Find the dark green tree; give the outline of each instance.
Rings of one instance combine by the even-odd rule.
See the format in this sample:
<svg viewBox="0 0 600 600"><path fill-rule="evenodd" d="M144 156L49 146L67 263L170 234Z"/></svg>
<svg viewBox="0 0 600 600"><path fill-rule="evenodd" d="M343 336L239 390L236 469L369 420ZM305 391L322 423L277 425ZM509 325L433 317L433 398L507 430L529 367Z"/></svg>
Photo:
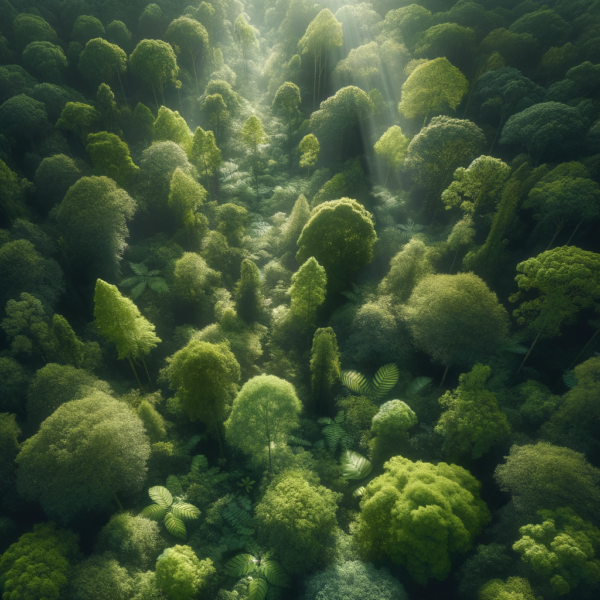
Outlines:
<svg viewBox="0 0 600 600"><path fill-rule="evenodd" d="M40 80L55 83L62 81L65 71L68 66L67 58L61 48L49 42L32 42L24 49L22 57L25 68Z"/></svg>
<svg viewBox="0 0 600 600"><path fill-rule="evenodd" d="M95 38L102 38L105 34L105 30L101 22L95 17L88 15L80 15L75 22L71 34L71 38L84 46L91 40Z"/></svg>
<svg viewBox="0 0 600 600"><path fill-rule="evenodd" d="M235 288L235 306L237 314L241 318L247 323L251 323L257 320L263 312L263 298L261 292L260 272L255 263L248 259L244 259L241 264L241 276Z"/></svg>
<svg viewBox="0 0 600 600"><path fill-rule="evenodd" d="M204 173L206 180L206 189L211 199L210 184L210 177L214 175L222 162L221 152L217 146L215 137L212 131L204 131L200 126L194 131L191 154L191 159L195 164L199 171Z"/></svg>
<svg viewBox="0 0 600 600"><path fill-rule="evenodd" d="M276 113L281 115L286 120L288 132L289 160L290 169L292 162L292 130L293 124L302 116L298 108L301 103L300 89L294 83L288 82L284 82L279 88L276 93L272 103L272 108Z"/></svg>
<svg viewBox="0 0 600 600"><path fill-rule="evenodd" d="M116 135L112 133L100 132L100 133L88 135L86 150L90 157L94 169L98 175L109 177L115 181L118 185L124 188L130 188L139 172L139 168L135 165L131 159L128 146Z"/></svg>
<svg viewBox="0 0 600 600"><path fill-rule="evenodd" d="M209 62L210 51L209 38L207 31L202 24L195 19L186 16L182 16L172 21L167 30L165 36L166 40L171 44L176 54L182 54L191 63L197 88L198 82L196 68L196 64L199 60L203 63Z"/></svg>
<svg viewBox="0 0 600 600"><path fill-rule="evenodd" d="M55 44L58 40L56 33L47 21L42 16L34 14L22 13L17 15L12 24L12 31L17 49L21 51L29 44L33 42L44 41Z"/></svg>
<svg viewBox="0 0 600 600"><path fill-rule="evenodd" d="M332 389L339 379L341 372L340 358L338 349L337 340L334 330L330 327L317 329L314 335L312 344L310 365L311 377L311 389L317 413L323 413L327 402L330 398Z"/></svg>
<svg viewBox="0 0 600 600"><path fill-rule="evenodd" d="M79 57L78 66L80 71L94 86L103 83L110 83L119 82L124 98L125 94L122 85L121 76L125 74L127 69L127 58L126 53L118 46L100 38L89 40Z"/></svg>

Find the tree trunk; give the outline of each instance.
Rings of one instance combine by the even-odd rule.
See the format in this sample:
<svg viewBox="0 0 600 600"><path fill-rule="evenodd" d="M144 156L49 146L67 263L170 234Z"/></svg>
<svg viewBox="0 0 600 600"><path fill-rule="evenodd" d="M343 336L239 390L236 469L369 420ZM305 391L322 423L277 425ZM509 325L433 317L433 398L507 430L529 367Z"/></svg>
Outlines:
<svg viewBox="0 0 600 600"><path fill-rule="evenodd" d="M152 383L147 366L145 362L143 357L140 357L141 359L146 372L150 387L152 391Z"/></svg>
<svg viewBox="0 0 600 600"><path fill-rule="evenodd" d="M581 355L583 354L593 341L600 332L599 328L590 339L574 360L569 367L569 370L571 370Z"/></svg>
<svg viewBox="0 0 600 600"><path fill-rule="evenodd" d="M441 381L439 387L441 388L443 385L449 369L449 365L447 365L445 370Z"/></svg>
<svg viewBox="0 0 600 600"><path fill-rule="evenodd" d="M564 226L564 222L561 223L560 223L556 226L556 230L550 242L544 251L548 251L551 247L555 239L560 232L563 228Z"/></svg>
<svg viewBox="0 0 600 600"><path fill-rule="evenodd" d="M575 228L566 244L566 246L569 246L572 239L575 234L583 222L583 220L581 220Z"/></svg>
<svg viewBox="0 0 600 600"><path fill-rule="evenodd" d="M128 356L129 363L133 371L139 386L140 390L144 391L140 381L136 370L130 356Z"/></svg>
<svg viewBox="0 0 600 600"><path fill-rule="evenodd" d="M457 257L460 247L459 245L454 256L454 258L452 264L450 268L449 274L451 274Z"/></svg>
<svg viewBox="0 0 600 600"><path fill-rule="evenodd" d="M530 355L539 338L541 334L542 333L538 333L523 360L516 374L515 375L515 379L518 374L519 374L523 367L526 361Z"/></svg>

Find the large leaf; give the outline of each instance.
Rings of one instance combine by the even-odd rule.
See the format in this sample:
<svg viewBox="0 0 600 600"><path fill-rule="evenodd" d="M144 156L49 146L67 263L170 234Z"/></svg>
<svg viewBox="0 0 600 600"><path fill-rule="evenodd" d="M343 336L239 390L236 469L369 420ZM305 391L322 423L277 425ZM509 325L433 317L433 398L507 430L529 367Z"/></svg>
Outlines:
<svg viewBox="0 0 600 600"><path fill-rule="evenodd" d="M568 388L571 389L577 385L578 381L573 371L571 370L565 370L563 373L562 377L563 381Z"/></svg>
<svg viewBox="0 0 600 600"><path fill-rule="evenodd" d="M177 502L172 505L172 512L174 516L180 519L198 519L201 513L200 510L196 507L190 504L182 502Z"/></svg>
<svg viewBox="0 0 600 600"><path fill-rule="evenodd" d="M203 435L199 434L201 435L196 435L192 436L184 446L184 450L187 452L191 452L198 443L203 439Z"/></svg>
<svg viewBox="0 0 600 600"><path fill-rule="evenodd" d="M164 292L169 292L170 289L165 281L162 277L149 277L147 282L151 289L159 293Z"/></svg>
<svg viewBox="0 0 600 600"><path fill-rule="evenodd" d="M341 380L342 384L348 388L352 392L362 395L369 396L373 394L373 391L369 382L365 376L358 372L350 370L342 372Z"/></svg>
<svg viewBox="0 0 600 600"><path fill-rule="evenodd" d="M133 286L139 283L140 283L140 278L137 276L129 278L128 278L124 280L119 284L120 286L129 287Z"/></svg>
<svg viewBox="0 0 600 600"><path fill-rule="evenodd" d="M195 475L199 475L201 470L202 472L208 468L208 461L204 455L198 455L193 457L191 465L191 472Z"/></svg>
<svg viewBox="0 0 600 600"><path fill-rule="evenodd" d="M411 382L407 387L405 391L406 395L411 396L415 395L427 387L432 382L432 378L428 377L421 376L414 379Z"/></svg>
<svg viewBox="0 0 600 600"><path fill-rule="evenodd" d="M145 277L148 273L148 268L143 263L135 264L137 263L133 263L129 262L130 266L134 273L139 276L143 276Z"/></svg>
<svg viewBox="0 0 600 600"><path fill-rule="evenodd" d="M180 519L175 516L171 513L167 513L164 522L167 529L171 534L184 540L187 538L187 534L184 522Z"/></svg>
<svg viewBox="0 0 600 600"><path fill-rule="evenodd" d="M333 452L336 450L338 443L342 437L347 435L345 431L341 425L334 423L336 424L329 425L324 428L322 432L326 439L329 450Z"/></svg>
<svg viewBox="0 0 600 600"><path fill-rule="evenodd" d="M173 501L171 494L167 488L160 486L155 486L149 489L149 495L152 500L162 508L167 509L172 505Z"/></svg>
<svg viewBox="0 0 600 600"><path fill-rule="evenodd" d="M168 475L166 483L166 487L173 496L183 496L183 490L180 482L176 475Z"/></svg>
<svg viewBox="0 0 600 600"><path fill-rule="evenodd" d="M340 457L340 463L344 478L356 480L365 478L372 472L372 465L370 461L356 452L347 449Z"/></svg>
<svg viewBox="0 0 600 600"><path fill-rule="evenodd" d="M389 363L379 368L374 377L373 382L373 387L377 397L381 397L388 393L397 383L399 376L399 370L397 365L393 363Z"/></svg>
<svg viewBox="0 0 600 600"><path fill-rule="evenodd" d="M164 519L167 511L156 504L151 505L146 507L142 510L140 514L145 517L156 521L160 521Z"/></svg>
<svg viewBox="0 0 600 600"><path fill-rule="evenodd" d="M266 580L261 578L254 578L250 583L248 588L249 600L264 600L268 589L268 584Z"/></svg>
<svg viewBox="0 0 600 600"><path fill-rule="evenodd" d="M363 486L361 486L355 490L354 491L352 495L356 498L359 499L363 496L365 492L365 487Z"/></svg>
<svg viewBox="0 0 600 600"><path fill-rule="evenodd" d="M238 578L244 577L255 570L257 563L257 561L253 555L249 554L239 554L228 561L224 568L225 574Z"/></svg>
<svg viewBox="0 0 600 600"><path fill-rule="evenodd" d="M135 299L141 295L145 289L146 285L146 281L142 281L134 287L132 288L131 293L132 298Z"/></svg>
<svg viewBox="0 0 600 600"><path fill-rule="evenodd" d="M262 559L261 570L268 582L273 585L283 587L289 587L290 585L288 575L280 564L275 561Z"/></svg>

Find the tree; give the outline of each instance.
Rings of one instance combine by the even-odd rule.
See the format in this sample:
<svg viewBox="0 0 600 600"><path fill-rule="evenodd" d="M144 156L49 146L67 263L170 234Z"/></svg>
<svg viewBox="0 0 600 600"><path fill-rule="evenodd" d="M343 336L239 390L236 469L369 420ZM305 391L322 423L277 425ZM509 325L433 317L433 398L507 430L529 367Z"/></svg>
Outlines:
<svg viewBox="0 0 600 600"><path fill-rule="evenodd" d="M27 412L29 423L37 429L42 422L53 414L59 407L72 400L81 399L98 390L109 397L114 395L112 388L109 384L98 379L86 370L75 368L69 365L61 365L54 363L48 363L36 372L27 392Z"/></svg>
<svg viewBox="0 0 600 600"><path fill-rule="evenodd" d="M384 464L385 473L374 479L367 485L361 501L361 510L354 538L361 554L365 559L388 557L395 563L404 565L414 580L423 585L432 577L442 580L449 575L451 555L464 554L470 549L473 538L480 533L482 527L491 517L485 504L479 497L480 484L469 472L458 466L442 462L435 465L419 461L415 463L401 456L396 456Z"/></svg>
<svg viewBox="0 0 600 600"><path fill-rule="evenodd" d="M480 156L471 163L467 169L460 167L454 172L454 180L442 194L441 198L447 210L453 207L459 206L463 212L471 217L492 212L496 209L505 183L510 174L510 168L502 160L487 156Z"/></svg>
<svg viewBox="0 0 600 600"><path fill-rule="evenodd" d="M101 132L96 134L89 134L87 138L87 143L86 150L90 156L92 164L98 175L109 177L115 181L118 185L124 188L131 187L140 170L132 161L127 144L121 140L118 136L112 133Z"/></svg>
<svg viewBox="0 0 600 600"><path fill-rule="evenodd" d="M54 314L52 321L52 331L57 341L60 353L64 362L73 364L74 367L79 368L82 364L84 360L84 344L78 338L66 319L62 315Z"/></svg>
<svg viewBox="0 0 600 600"><path fill-rule="evenodd" d="M534 445L530 444L521 446L513 445L505 463L498 466L495 471L495 478L503 491L508 492L513 496L513 501L519 510L529 516L534 516L536 510L540 505L551 511L568 505L585 520L596 524L600 523L600 471L587 462L584 455L567 448L555 446L546 442L539 442Z"/></svg>
<svg viewBox="0 0 600 600"><path fill-rule="evenodd" d="M476 233L473 227L473 222L469 215L456 223L447 239L448 248L455 251L452 263L448 274L451 274L459 252L461 247L470 245L471 244Z"/></svg>
<svg viewBox="0 0 600 600"><path fill-rule="evenodd" d="M137 206L133 199L111 179L103 177L82 177L70 188L63 200L53 211L59 229L64 237L64 246L73 267L86 272L98 270L109 275L119 274L121 255L126 245L125 241L128 234L126 223L132 218Z"/></svg>
<svg viewBox="0 0 600 600"><path fill-rule="evenodd" d="M247 54L250 47L257 44L256 36L253 27L246 23L246 20L241 12L234 23L234 33L238 42L242 49L242 54L244 62L246 74L248 73Z"/></svg>
<svg viewBox="0 0 600 600"><path fill-rule="evenodd" d="M398 37L400 42L405 42L412 46L412 42L415 36L422 31L428 29L431 23L431 12L425 8L416 4L409 4L411 5L401 7L395 10L390 10L385 16L383 24L383 30L390 36Z"/></svg>
<svg viewBox="0 0 600 600"><path fill-rule="evenodd" d="M289 433L299 426L298 417L303 407L291 383L272 375L261 375L251 379L244 384L233 402L231 413L225 424L226 439L231 444L251 455L255 460L262 461L267 449L269 470L272 471L271 453L272 449L286 443Z"/></svg>
<svg viewBox="0 0 600 600"><path fill-rule="evenodd" d="M288 131L289 157L289 163L291 169L292 157L292 124L302 116L298 108L301 103L301 97L299 88L294 83L288 82L284 82L279 88L276 93L272 103L272 109L277 113L284 117L287 123Z"/></svg>
<svg viewBox="0 0 600 600"><path fill-rule="evenodd" d="M58 39L55 31L44 18L38 15L25 13L18 14L12 23L12 29L13 35L17 49L21 51L29 44L33 42L44 41L56 44Z"/></svg>
<svg viewBox="0 0 600 600"><path fill-rule="evenodd" d="M499 410L495 393L485 390L485 384L491 373L491 367L476 364L468 374L462 374L459 379L459 387L453 392L447 391L438 401L446 410L441 415L435 428L436 432L444 436L443 452L448 456L454 458L470 454L470 458L477 459L489 451L490 447L502 441L511 431L505 414Z"/></svg>
<svg viewBox="0 0 600 600"><path fill-rule="evenodd" d="M182 16L171 22L166 32L165 37L177 54L183 54L191 62L197 89L198 83L196 69L196 65L199 55L202 62L207 61L208 55L210 49L208 33L202 24L196 20L187 16Z"/></svg>
<svg viewBox="0 0 600 600"><path fill-rule="evenodd" d="M53 522L33 525L33 531L22 535L18 541L10 546L0 559L0 583L3 587L5 597L17 600L28 600L36 598L43 598L49 600L58 600L68 583L67 575L79 557L78 536L67 530L57 529Z"/></svg>
<svg viewBox="0 0 600 600"><path fill-rule="evenodd" d="M112 83L115 79L119 82L124 98L125 94L122 86L121 75L125 75L127 68L127 57L125 52L118 46L98 37L99 38L89 40L79 57L78 66L81 73L87 77L89 81L95 84L104 83Z"/></svg>
<svg viewBox="0 0 600 600"><path fill-rule="evenodd" d="M74 40L78 42L83 46L94 38L102 38L105 34L104 28L101 22L95 17L87 15L80 15L76 20L73 26L71 37Z"/></svg>
<svg viewBox="0 0 600 600"><path fill-rule="evenodd" d="M327 278L325 270L317 261L314 257L310 257L292 277L292 285L289 291L291 298L291 313L303 322L303 329L308 330L315 327L317 308L324 302L326 295L326 290Z"/></svg>
<svg viewBox="0 0 600 600"><path fill-rule="evenodd" d="M54 205L62 200L68 190L83 174L80 169L71 158L62 154L57 154L43 159L35 174L34 182L37 189L43 189L44 193L40 195L39 199L36 203L36 206L45 216Z"/></svg>
<svg viewBox="0 0 600 600"><path fill-rule="evenodd" d="M491 580L481 587L478 596L478 600L495 600L498 598L509 600L537 600L538 596L535 595L527 579L520 577L509 577L505 582L499 579Z"/></svg>
<svg viewBox="0 0 600 600"><path fill-rule="evenodd" d="M18 140L25 138L30 145L49 131L49 124L47 117L47 112L44 104L33 99L24 94L20 94L13 97L3 103L0 107L0 129Z"/></svg>
<svg viewBox="0 0 600 600"><path fill-rule="evenodd" d="M27 72L23 67L16 65L7 65L5 66L0 66L0 101L3 102L19 94L29 94L36 86L36 79Z"/></svg>
<svg viewBox="0 0 600 600"><path fill-rule="evenodd" d="M308 168L307 175L311 174L309 169L317 163L320 147L318 140L313 134L307 134L300 142L298 148L301 154L300 167L304 167Z"/></svg>
<svg viewBox="0 0 600 600"><path fill-rule="evenodd" d="M379 411L373 416L371 430L374 435L385 438L404 441L408 440L408 430L419 422L416 415L405 402L398 400L391 400L384 403L379 407Z"/></svg>
<svg viewBox="0 0 600 600"><path fill-rule="evenodd" d="M60 47L48 42L33 42L28 45L23 52L22 58L25 68L42 81L55 82L60 82L68 65L67 59L63 51Z"/></svg>
<svg viewBox="0 0 600 600"><path fill-rule="evenodd" d="M263 298L260 291L261 285L259 270L255 263L248 259L244 259L241 264L241 272L240 279L236 285L235 290L235 306L238 316L243 319L247 324L257 320L263 312Z"/></svg>
<svg viewBox="0 0 600 600"><path fill-rule="evenodd" d="M101 114L93 107L87 104L75 102L68 102L65 106L59 119L56 124L57 128L67 131L72 131L84 144L90 132L101 118Z"/></svg>
<svg viewBox="0 0 600 600"><path fill-rule="evenodd" d="M50 123L54 123L58 120L63 109L68 101L81 102L85 102L85 98L78 92L64 85L61 86L49 83L42 83L35 86L29 93L31 97L45 105ZM51 139L53 138L56 151L64 153L68 148L62 141L62 136L54 134ZM49 139L47 143L51 143Z"/></svg>
<svg viewBox="0 0 600 600"><path fill-rule="evenodd" d="M229 116L228 106L225 102L222 95L216 92L215 94L207 95L201 100L201 110L208 115L209 124L214 126L215 132L216 140L220 140L220 128L222 124L228 120Z"/></svg>
<svg viewBox="0 0 600 600"><path fill-rule="evenodd" d="M24 187L25 180L19 179L17 175L0 158L0 214L2 214L5 221L9 226L12 225L13 220L27 215L27 210L23 198Z"/></svg>
<svg viewBox="0 0 600 600"><path fill-rule="evenodd" d="M238 247L242 245L244 235L247 229L246 225L248 218L248 211L242 206L231 203L226 203L219 206L216 211L217 231L222 234L230 245Z"/></svg>
<svg viewBox="0 0 600 600"><path fill-rule="evenodd" d="M257 201L258 199L258 145L266 144L269 138L264 131L261 120L255 116L251 116L245 122L240 131L240 135L243 143L252 151L254 160L254 168L256 185Z"/></svg>
<svg viewBox="0 0 600 600"><path fill-rule="evenodd" d="M299 249L295 258L301 266L312 256L319 264L325 268L330 291L336 292L342 290L353 274L372 260L372 247L377 238L370 214L356 201L346 197L339 200L324 202L312 211L310 219L303 229L298 242Z"/></svg>
<svg viewBox="0 0 600 600"><path fill-rule="evenodd" d="M307 201L304 195L300 194L297 199L290 215L282 229L279 239L279 247L284 254L287 251L293 254L297 253L297 241L304 227L310 218L310 209Z"/></svg>
<svg viewBox="0 0 600 600"><path fill-rule="evenodd" d="M570 27L557 13L552 10L545 10L543 6L542 9L524 14L511 24L509 31L518 34L529 34L535 37L540 43L545 51L551 46L559 45L568 34Z"/></svg>
<svg viewBox="0 0 600 600"><path fill-rule="evenodd" d="M172 141L180 145L183 149L188 157L191 155L192 147L193 142L189 127L186 122L177 111L172 111L165 106L161 106L158 112L158 116L154 124L153 131L153 139L158 142L167 141Z"/></svg>
<svg viewBox="0 0 600 600"><path fill-rule="evenodd" d="M390 169L396 170L401 166L404 161L409 143L409 140L402 133L400 126L395 125L388 128L374 146L375 153L387 164L386 176L384 185L387 185Z"/></svg>
<svg viewBox="0 0 600 600"><path fill-rule="evenodd" d="M509 301L516 302L522 298L524 293L534 290L539 290L539 297L524 301L513 313L520 325L526 324L529 333L536 336L521 364L520 370L540 338L549 338L561 336L561 325L575 322L578 313L582 309L597 305L600 300L600 256L593 252L585 251L573 246L563 246L542 253L517 265L518 274L516 278L520 291L509 297Z"/></svg>
<svg viewBox="0 0 600 600"><path fill-rule="evenodd" d="M130 50L130 46L132 35L123 21L118 20L114 20L106 26L106 35L109 42L118 46L127 52Z"/></svg>
<svg viewBox="0 0 600 600"><path fill-rule="evenodd" d="M107 84L103 83L99 85L96 95L96 105L101 115L102 121L105 131L124 137L119 124L120 116L120 112L116 102L114 94L111 89Z"/></svg>
<svg viewBox="0 0 600 600"><path fill-rule="evenodd" d="M538 162L547 148L552 148L552 156L556 152L556 148L563 148L567 150L575 144L584 134L585 126L577 110L567 105L556 102L543 102L532 106L510 117L502 129L500 143L518 148L523 148Z"/></svg>
<svg viewBox="0 0 600 600"><path fill-rule="evenodd" d="M220 281L219 273L218 273L209 268L204 259L194 252L186 252L175 262L173 292L187 302L199 305L200 309L206 303L212 290Z"/></svg>
<svg viewBox="0 0 600 600"><path fill-rule="evenodd" d="M422 128L425 127L429 114L433 111L439 112L449 108L455 110L468 90L468 82L464 75L445 58L437 58L418 66L411 73L402 88L402 99L398 106L399 112L408 118L424 117Z"/></svg>
<svg viewBox="0 0 600 600"><path fill-rule="evenodd" d="M288 470L272 482L255 509L255 517L258 527L259 542L275 549L282 565L289 574L297 574L323 561L326 552L331 545L337 525L335 516L336 508L335 493L319 484L313 474L301 471ZM302 527L297 526L301 521Z"/></svg>
<svg viewBox="0 0 600 600"><path fill-rule="evenodd" d="M19 493L29 501L39 501L48 516L64 524L91 511L104 510L117 493L132 494L141 490L146 478L146 462L150 453L150 448L140 419L123 403L99 391L93 391L84 398L68 402L60 407L43 422L38 433L25 441L17 458L19 467L18 480Z"/></svg>
<svg viewBox="0 0 600 600"><path fill-rule="evenodd" d="M156 567L157 584L163 589L168 600L188 600L192 598L206 598L216 583L217 572L211 559L199 560L193 550L188 546L177 545L168 549L157 562Z"/></svg>
<svg viewBox="0 0 600 600"><path fill-rule="evenodd" d="M415 36L415 45L414 54L415 58L435 59L439 57L446 57L453 65L468 66L476 47L476 35L473 29L461 26L455 22L447 22L435 25Z"/></svg>
<svg viewBox="0 0 600 600"><path fill-rule="evenodd" d="M600 530L581 518L570 507L555 510L538 510L537 513L542 523L525 525L518 530L522 538L513 545L513 549L521 556L521 560L543 581L550 586L555 595L566 595L582 583L593 586L600 581Z"/></svg>
<svg viewBox="0 0 600 600"><path fill-rule="evenodd" d="M405 165L413 175L414 180L418 187L426 191L429 207L436 210L440 203L439 199L442 191L448 187L457 168L468 164L480 153L485 141L483 133L475 124L467 120L461 120L440 116L432 119L429 125L413 138L408 148Z"/></svg>
<svg viewBox="0 0 600 600"><path fill-rule="evenodd" d="M138 20L138 32L141 37L152 40L164 37L163 36L167 25L168 19L161 8L161 7L154 3L148 4L141 14Z"/></svg>
<svg viewBox="0 0 600 600"><path fill-rule="evenodd" d="M333 49L342 45L343 41L343 35L342 26L336 19L329 9L326 8L320 11L307 28L305 33L298 43L298 49L301 50L303 55L307 54L313 58L314 62L313 91L313 111L320 96L321 84L321 79L323 76L323 90L325 88L327 69L327 60L328 52Z"/></svg>
<svg viewBox="0 0 600 600"><path fill-rule="evenodd" d="M174 84L178 73L178 68L175 54L171 46L162 40L154 39L145 39L139 42L129 58L129 65L133 73L139 77L145 83L152 88L158 110L158 102L156 98L156 89L160 91L164 106L164 89L167 84Z"/></svg>
<svg viewBox="0 0 600 600"><path fill-rule="evenodd" d="M191 159L196 165L200 171L204 171L206 179L206 190L208 191L209 199L211 198L210 187L210 177L215 173L222 162L221 152L216 144L215 136L212 131L204 131L201 127L197 127L193 137L191 155Z"/></svg>
<svg viewBox="0 0 600 600"><path fill-rule="evenodd" d="M183 409L192 421L200 420L210 427L217 437L221 453L223 455L220 428L228 415L231 399L236 390L236 383L240 377L240 366L226 343L214 344L192 339L186 346L167 359L168 365L166 371L171 388L175 390L182 402Z"/></svg>
<svg viewBox="0 0 600 600"><path fill-rule="evenodd" d="M121 566L109 552L101 555L93 555L78 565L70 575L70 597L85 600L128 600L134 592L134 581L125 568Z"/></svg>
<svg viewBox="0 0 600 600"><path fill-rule="evenodd" d="M454 275L439 274L427 276L418 283L408 301L404 311L405 319L416 346L428 354L433 360L446 366L444 379L449 367L453 365L471 366L483 356L493 355L505 345L508 332L508 316L504 308L482 280L472 273L461 273Z"/></svg>
<svg viewBox="0 0 600 600"><path fill-rule="evenodd" d="M312 600L316 598L326 598L330 600L408 600L408 596L403 586L389 572L386 568L376 569L374 565L354 560L333 565L323 572L311 574L304 582L304 594L301 596L302 600Z"/></svg>
<svg viewBox="0 0 600 600"><path fill-rule="evenodd" d="M17 470L14 462L19 452L20 446L18 439L21 434L21 430L16 421L16 415L0 412L0 492L2 500L0 506L9 510L17 504L16 483ZM2 561L0 558L0 583L2 580ZM6 367L10 365L5 362Z"/></svg>
<svg viewBox="0 0 600 600"><path fill-rule="evenodd" d="M94 300L94 315L99 333L109 341L116 345L119 359L127 358L141 389L142 387L134 366L134 360L140 359L144 365L149 381L150 377L144 358L161 340L154 333L155 327L143 317L133 302L120 294L116 286L111 285L97 278Z"/></svg>
<svg viewBox="0 0 600 600"><path fill-rule="evenodd" d="M331 394L331 389L338 380L341 374L341 367L336 335L334 331L331 327L317 329L313 337L310 365L311 377L311 391L315 400L317 412L323 412L323 406Z"/></svg>

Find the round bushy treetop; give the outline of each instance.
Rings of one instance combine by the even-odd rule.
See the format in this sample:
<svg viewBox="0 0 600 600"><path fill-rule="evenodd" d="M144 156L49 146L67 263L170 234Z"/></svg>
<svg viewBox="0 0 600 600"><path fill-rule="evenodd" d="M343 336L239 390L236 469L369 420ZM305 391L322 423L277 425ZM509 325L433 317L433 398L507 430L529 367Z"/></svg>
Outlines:
<svg viewBox="0 0 600 600"><path fill-rule="evenodd" d="M156 563L156 573L157 581L169 600L186 600L202 598L208 598L214 584L217 573L211 559L199 560L193 550L189 546L177 545L166 550Z"/></svg>
<svg viewBox="0 0 600 600"><path fill-rule="evenodd" d="M48 213L54 205L62 200L69 189L83 174L73 160L69 157L62 154L57 154L44 159L41 163L36 172L34 181L36 186L36 208L44 214Z"/></svg>
<svg viewBox="0 0 600 600"><path fill-rule="evenodd" d="M399 455L384 464L386 472L369 483L363 496L355 539L361 554L367 559L378 559L386 556L396 563L404 565L414 580L423 585L432 577L442 580L451 572L451 555L468 552L474 537L479 534L484 524L489 520L490 514L485 504L479 497L480 483L466 470L456 465L449 465L442 462L436 465L419 461L415 463Z"/></svg>
<svg viewBox="0 0 600 600"><path fill-rule="evenodd" d="M378 570L370 563L365 564L359 561L350 561L342 564L333 566L323 572L311 575L306 581L302 600L408 600L408 596L402 585L384 568Z"/></svg>
<svg viewBox="0 0 600 600"><path fill-rule="evenodd" d="M27 70L39 79L43 81L54 82L60 82L64 73L68 66L68 61L61 47L48 42L40 41L42 42L33 42L28 45L23 52L23 63Z"/></svg>
<svg viewBox="0 0 600 600"><path fill-rule="evenodd" d="M0 106L0 130L18 139L27 138L30 142L41 137L48 132L50 125L47 116L47 112L44 104L35 100L24 94L20 94L9 99Z"/></svg>
<svg viewBox="0 0 600 600"><path fill-rule="evenodd" d="M19 362L13 358L8 356L0 356L0 411L21 412L30 376L23 366Z"/></svg>
<svg viewBox="0 0 600 600"><path fill-rule="evenodd" d="M456 364L470 366L482 357L492 355L504 346L508 330L508 317L507 312L494 294L481 279L472 273L462 273L454 275L439 274L426 277L416 286L405 307L405 319L412 334L415 345L430 356L434 361L447 366Z"/></svg>
<svg viewBox="0 0 600 600"><path fill-rule="evenodd" d="M33 14L21 13L15 19L12 24L13 34L16 46L20 50L24 49L29 43L39 41L45 41L55 43L58 41L56 33L46 20L39 16Z"/></svg>
<svg viewBox="0 0 600 600"><path fill-rule="evenodd" d="M140 515L134 516L129 513L120 513L113 516L100 532L94 550L99 553L106 552L111 552L121 565L145 571L153 567L157 558L165 548L166 544L160 534L160 529L157 522L146 518Z"/></svg>
<svg viewBox="0 0 600 600"><path fill-rule="evenodd" d="M21 496L32 501L39 501L47 514L61 522L68 522L86 512L100 510L110 504L115 493L130 494L141 491L146 479L146 462L150 453L150 447L141 421L127 405L98 390L84 398L68 402L57 409L42 425L38 433L24 442L17 460L19 465L18 486Z"/></svg>
<svg viewBox="0 0 600 600"><path fill-rule="evenodd" d="M499 579L489 580L480 590L478 596L478 600L536 600L540 597L535 595L527 579L519 577L509 577L505 582Z"/></svg>
<svg viewBox="0 0 600 600"><path fill-rule="evenodd" d="M322 561L328 548L333 542L333 537L337 526L335 493L324 487L308 480L305 472L287 471L272 483L255 510L260 543L275 549L283 567L290 573L297 574L312 568L317 562Z"/></svg>
<svg viewBox="0 0 600 600"><path fill-rule="evenodd" d="M70 578L70 583L67 598L71 600L129 600L133 592L133 580L125 568L121 567L115 558L109 553L101 555L93 555L75 568Z"/></svg>
<svg viewBox="0 0 600 600"><path fill-rule="evenodd" d="M98 379L88 372L82 369L77 369L71 366L49 363L37 371L28 389L27 413L31 424L37 427L60 406L72 400L84 398L94 390L98 390L108 395L113 395L111 386L107 383Z"/></svg>
<svg viewBox="0 0 600 600"><path fill-rule="evenodd" d="M49 83L42 83L34 86L29 94L33 99L43 103L45 105L50 123L56 123L65 107L68 102L82 103L86 100L80 93L65 85L57 85ZM52 135L62 137L62 134L56 132ZM44 140L45 145L51 137ZM64 144L68 149L68 145L65 139ZM39 153L43 156L49 156L49 154L43 154Z"/></svg>
<svg viewBox="0 0 600 600"><path fill-rule="evenodd" d="M395 438L408 439L407 431L419 422L416 415L405 402L398 400L391 400L381 405L377 414L373 417L371 431L376 435Z"/></svg>

